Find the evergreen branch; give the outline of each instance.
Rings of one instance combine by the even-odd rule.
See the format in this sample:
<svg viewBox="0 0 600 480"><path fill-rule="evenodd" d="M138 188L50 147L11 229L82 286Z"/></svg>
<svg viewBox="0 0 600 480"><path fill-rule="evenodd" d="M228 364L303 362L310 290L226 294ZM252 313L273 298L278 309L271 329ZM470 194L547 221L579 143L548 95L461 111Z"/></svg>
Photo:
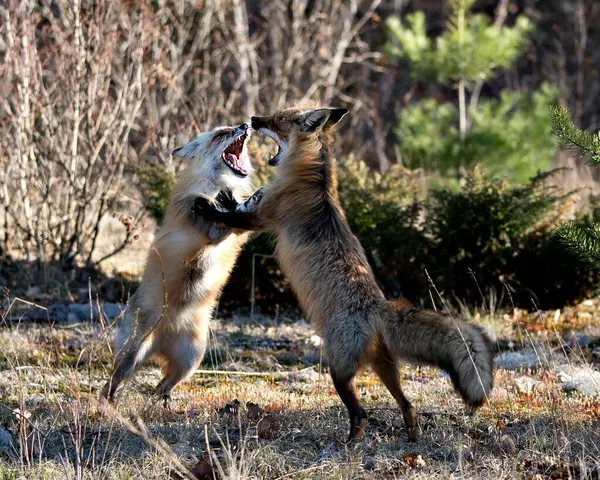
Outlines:
<svg viewBox="0 0 600 480"><path fill-rule="evenodd" d="M559 139L561 147L575 152L578 156L586 158L592 163L600 166L600 133L593 134L583 131L575 126L570 117L569 108L562 106L552 107L552 134Z"/></svg>
<svg viewBox="0 0 600 480"><path fill-rule="evenodd" d="M583 228L577 225L573 222L563 222L557 228L556 233L564 244L573 252L583 259L596 264L600 263L600 224L596 224L591 227Z"/></svg>

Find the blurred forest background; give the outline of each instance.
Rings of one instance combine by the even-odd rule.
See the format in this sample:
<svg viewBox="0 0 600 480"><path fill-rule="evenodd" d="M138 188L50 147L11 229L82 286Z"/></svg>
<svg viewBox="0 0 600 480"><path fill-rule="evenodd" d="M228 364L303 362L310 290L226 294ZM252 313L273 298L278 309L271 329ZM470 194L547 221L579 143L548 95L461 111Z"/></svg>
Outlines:
<svg viewBox="0 0 600 480"><path fill-rule="evenodd" d="M552 133L551 105L567 105L575 125L592 133L600 129L600 3L593 0L449 0L356 0L91 2L85 1L4 2L0 7L0 285L7 295L86 302L90 291L108 301L125 301L138 276L156 221L160 221L178 165L170 156L171 150L206 129L274 111L301 99L350 108L351 113L339 127L336 151L340 168L340 194L350 225L362 243L383 289L391 297L401 294L429 306L435 290L456 305L499 307L556 308L594 294L598 278L586 260L565 249L554 233L556 223L569 218L584 229L600 218L600 205L592 195L598 190L597 175L582 159L561 150ZM269 312L295 308L295 299L271 255L274 246L265 234L248 243L222 299L221 308L246 308L253 293L259 309ZM255 137L250 150L258 166L257 186L273 174L263 162L274 146Z"/></svg>

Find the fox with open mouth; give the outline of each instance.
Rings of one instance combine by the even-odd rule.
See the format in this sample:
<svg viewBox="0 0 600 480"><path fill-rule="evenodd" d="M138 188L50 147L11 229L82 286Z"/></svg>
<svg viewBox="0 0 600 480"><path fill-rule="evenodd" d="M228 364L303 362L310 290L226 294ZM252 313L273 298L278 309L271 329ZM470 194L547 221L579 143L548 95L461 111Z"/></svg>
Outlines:
<svg viewBox="0 0 600 480"><path fill-rule="evenodd" d="M304 108L292 107L269 116L251 117L252 128L278 142L278 152L268 161L271 166L278 166L279 174L272 182L234 210L208 212L209 217L232 228L261 229L274 232L276 239L275 256L294 290L304 311L323 340L334 385L348 411L350 423L349 442L362 438L367 419L355 386L355 379L358 369L370 364L397 402L403 415L409 440L416 441L420 433L415 410L401 388L398 361L432 365L447 371L455 388L472 411L486 402L493 385L493 357L491 340L479 326L464 320L413 306L404 297L392 302L387 300L378 286L361 244L348 225L338 197L336 163L331 152L334 128L347 113L345 108Z"/></svg>
<svg viewBox="0 0 600 480"><path fill-rule="evenodd" d="M223 126L202 134L189 143L173 151L174 156L189 160L189 164L180 172L163 222L156 235L156 239L148 255L141 284L131 299L123 316L118 323L114 348L114 366L112 375L102 391L101 398L112 401L120 384L133 375L140 366L150 359L158 360L165 375L156 388L166 405L171 391L177 384L190 376L201 361L205 353L210 319L222 289L228 278L242 246L249 237L249 233L225 228L206 218L206 213L221 208L229 208L245 198L253 191L250 176L253 171L246 148L251 129L245 123L235 127Z"/></svg>

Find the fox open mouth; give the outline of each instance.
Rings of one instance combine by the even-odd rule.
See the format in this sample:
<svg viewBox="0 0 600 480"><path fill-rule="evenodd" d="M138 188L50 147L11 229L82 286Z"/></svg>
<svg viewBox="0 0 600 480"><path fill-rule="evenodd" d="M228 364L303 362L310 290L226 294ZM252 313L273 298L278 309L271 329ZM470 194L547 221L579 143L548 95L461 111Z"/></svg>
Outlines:
<svg viewBox="0 0 600 480"><path fill-rule="evenodd" d="M248 171L242 166L241 156L247 136L247 134L243 133L230 144L223 152L221 156L225 164L237 175L241 177L245 177L248 175Z"/></svg>
<svg viewBox="0 0 600 480"><path fill-rule="evenodd" d="M281 148L278 142L277 144L277 151L275 155L268 160L269 165L274 166L275 166L279 163L280 159Z"/></svg>
<svg viewBox="0 0 600 480"><path fill-rule="evenodd" d="M266 128L262 128L258 131L261 133L275 141L277 146L277 150L275 154L267 161L270 166L277 166L283 156L283 150L278 136Z"/></svg>

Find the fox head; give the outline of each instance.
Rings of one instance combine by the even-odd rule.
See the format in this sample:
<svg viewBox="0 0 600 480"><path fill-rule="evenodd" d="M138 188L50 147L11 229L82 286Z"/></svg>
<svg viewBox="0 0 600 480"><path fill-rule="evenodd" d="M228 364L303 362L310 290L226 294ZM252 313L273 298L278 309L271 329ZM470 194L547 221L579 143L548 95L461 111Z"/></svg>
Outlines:
<svg viewBox="0 0 600 480"><path fill-rule="evenodd" d="M228 126L218 127L211 131L202 133L189 143L172 151L173 156L190 160L192 169L205 178L213 178L223 185L232 189L245 186L248 182L246 177L253 171L247 151L247 143L251 130L245 122L236 127Z"/></svg>
<svg viewBox="0 0 600 480"><path fill-rule="evenodd" d="M327 131L338 123L349 111L343 108L322 108L309 110L298 108L289 108L270 116L253 116L251 119L251 125L253 129L271 138L277 142L278 148L277 154L268 161L270 165L275 166L286 156L290 143L295 140L298 136L317 135L322 131Z"/></svg>

